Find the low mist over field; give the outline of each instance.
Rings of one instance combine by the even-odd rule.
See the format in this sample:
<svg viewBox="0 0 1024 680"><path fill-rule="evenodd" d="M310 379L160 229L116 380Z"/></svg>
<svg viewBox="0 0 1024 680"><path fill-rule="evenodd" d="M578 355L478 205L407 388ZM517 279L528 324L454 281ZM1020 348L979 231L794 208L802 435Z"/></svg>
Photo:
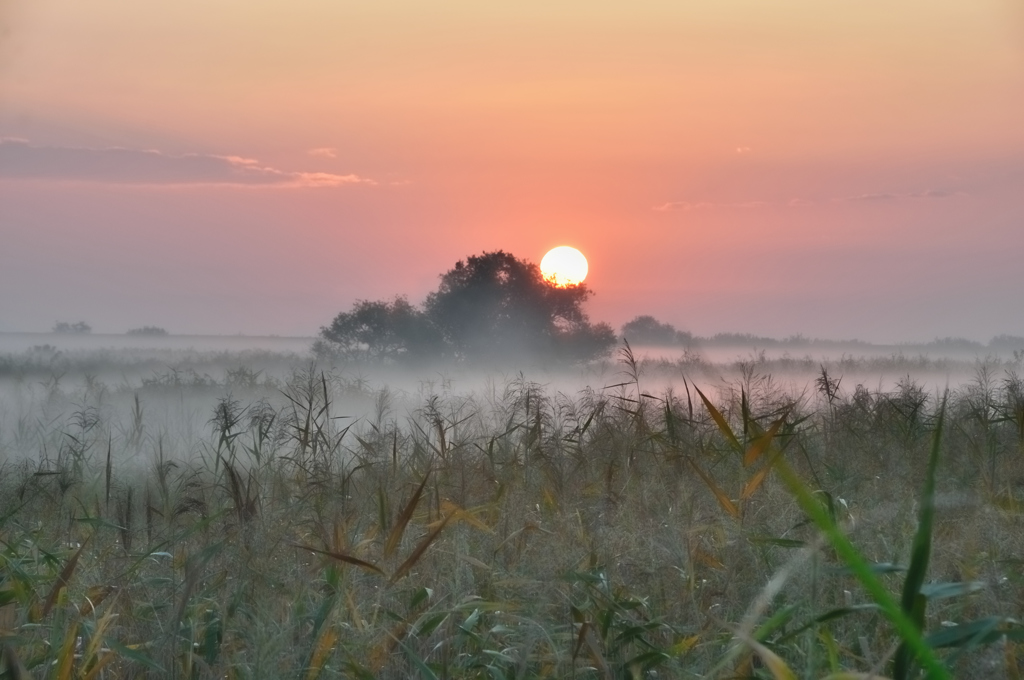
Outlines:
<svg viewBox="0 0 1024 680"><path fill-rule="evenodd" d="M768 352L722 338L687 348L619 345L613 357L583 364L534 365L515 371L456 363L413 366L313 355L311 339L143 335L91 336L0 334L0 525L9 596L0 610L8 630L21 631L5 649L5 663L33 669L45 658L82 669L102 664L115 678L150 672L208 677L242 667L263 678L305 667L322 676L400 678L424 669L458 678L525 669L525 677L601 677L596 668L648 677L702 675L723 664L745 666L755 657L822 674L830 667L864 668L864 657L914 643L941 656L925 661L965 678L1003 677L1004 655L992 646L1005 636L1024 636L1014 617L1022 592L1017 566L1024 555L1018 528L1024 496L1024 351L932 346L888 348L863 345L779 345ZM899 622L896 594L903 583L945 595L930 607L921 633L893 631L883 607ZM41 634L98 641L79 656L42 640ZM845 645L829 663L823 634ZM955 657L931 640L941 633L959 652ZM931 560L928 585L917 580L925 556ZM933 542L926 553L917 548L921 526ZM744 642L760 621L758 641L750 652ZM577 649L580 635L593 637L584 654Z"/></svg>

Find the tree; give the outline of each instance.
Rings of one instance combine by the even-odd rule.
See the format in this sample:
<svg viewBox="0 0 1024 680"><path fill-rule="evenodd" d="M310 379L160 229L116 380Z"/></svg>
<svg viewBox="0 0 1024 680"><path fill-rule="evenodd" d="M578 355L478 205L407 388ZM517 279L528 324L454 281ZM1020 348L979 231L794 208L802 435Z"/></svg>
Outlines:
<svg viewBox="0 0 1024 680"><path fill-rule="evenodd" d="M529 357L584 361L607 354L615 342L614 331L606 324L591 324L581 306L591 294L585 284L563 287L554 286L544 279L537 265L517 258L503 251L495 251L458 261L453 269L442 275L440 287L426 298L424 310L456 357L469 360L506 361Z"/></svg>
<svg viewBox="0 0 1024 680"><path fill-rule="evenodd" d="M145 336L164 336L168 335L168 331L162 327L150 326L143 326L143 327L131 329L127 331L126 335Z"/></svg>
<svg viewBox="0 0 1024 680"><path fill-rule="evenodd" d="M622 326L622 334L627 340L636 344L657 345L667 345L690 341L692 336L688 333L677 331L671 324L658 322L652 315L642 315L636 317Z"/></svg>
<svg viewBox="0 0 1024 680"><path fill-rule="evenodd" d="M351 311L338 314L330 325L321 329L321 338L331 342L344 354L391 362L410 361L429 358L438 358L443 352L443 343L440 335L423 312L414 307L403 297L397 297L390 301L357 301Z"/></svg>
<svg viewBox="0 0 1024 680"><path fill-rule="evenodd" d="M68 334L86 334L91 333L92 327L84 321L80 321L72 324L65 322L57 322L53 328L53 333Z"/></svg>
<svg viewBox="0 0 1024 680"><path fill-rule="evenodd" d="M391 301L358 301L351 311L339 314L329 326L323 328L313 350L320 355L338 354L391 362L407 362L450 359L459 361L505 363L527 359L585 361L606 355L615 344L614 330L606 324L591 324L581 307L591 293L585 286L556 287L545 281L537 266L501 251L469 257L441 276L439 289L429 294L421 311L400 296Z"/></svg>

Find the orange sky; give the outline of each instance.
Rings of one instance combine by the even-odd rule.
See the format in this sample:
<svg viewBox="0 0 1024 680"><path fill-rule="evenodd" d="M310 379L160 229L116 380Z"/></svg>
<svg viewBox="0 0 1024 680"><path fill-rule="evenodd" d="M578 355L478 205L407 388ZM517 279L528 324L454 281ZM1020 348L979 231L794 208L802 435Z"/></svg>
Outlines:
<svg viewBox="0 0 1024 680"><path fill-rule="evenodd" d="M664 2L342 2L338 0L236 0L147 3L125 0L0 0L0 165L0 330L47 330L56 321L86 319L100 332L153 324L179 332L313 333L356 299L406 294L417 303L458 258L499 247L536 262L552 245L573 244L591 259L591 317L618 325L645 312L699 334L728 331L894 341L960 335L984 340L997 333L1024 334L1019 295L1024 283L1024 10L1011 0L824 3L819 0Z"/></svg>

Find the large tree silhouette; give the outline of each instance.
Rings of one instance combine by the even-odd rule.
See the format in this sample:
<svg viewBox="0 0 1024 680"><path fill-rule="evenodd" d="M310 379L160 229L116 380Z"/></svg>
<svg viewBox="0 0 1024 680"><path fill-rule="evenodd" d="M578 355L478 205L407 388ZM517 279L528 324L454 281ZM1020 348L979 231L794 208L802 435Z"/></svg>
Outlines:
<svg viewBox="0 0 1024 680"><path fill-rule="evenodd" d="M504 361L526 357L586 360L605 354L615 342L614 331L606 324L591 325L582 307L591 293L584 284L557 288L544 279L537 265L517 258L502 250L469 257L441 276L440 288L428 296L424 308L426 314L438 328L456 357L473 360Z"/></svg>
<svg viewBox="0 0 1024 680"><path fill-rule="evenodd" d="M693 338L689 332L676 330L671 324L660 322L651 315L642 315L636 317L622 326L622 335L630 342L636 344L665 345L689 343Z"/></svg>
<svg viewBox="0 0 1024 680"><path fill-rule="evenodd" d="M502 365L524 360L587 361L607 354L615 342L614 331L606 324L591 324L582 308L591 293L585 285L557 287L545 281L536 264L521 260L502 250L469 257L444 274L437 290L429 294L421 311L400 297L390 301L358 301L351 311L339 314L329 326L321 329L320 352L398 362L451 359Z"/></svg>
<svg viewBox="0 0 1024 680"><path fill-rule="evenodd" d="M403 297L397 297L390 301L357 301L352 310L338 314L330 325L321 329L321 338L333 344L329 348L321 345L318 349L326 353L340 353L353 358L362 358L391 362L411 362L438 358L445 351L444 342L435 326L422 312L413 306Z"/></svg>

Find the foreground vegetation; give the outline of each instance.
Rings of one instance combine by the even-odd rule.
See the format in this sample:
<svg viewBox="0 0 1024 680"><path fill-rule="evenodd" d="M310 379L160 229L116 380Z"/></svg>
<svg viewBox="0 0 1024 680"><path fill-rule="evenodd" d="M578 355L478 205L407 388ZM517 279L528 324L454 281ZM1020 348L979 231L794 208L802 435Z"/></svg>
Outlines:
<svg viewBox="0 0 1024 680"><path fill-rule="evenodd" d="M5 677L357 678L908 677L1020 677L1024 490L1024 384L1010 365L979 365L975 377L942 397L908 376L888 390L849 386L826 366L800 390L777 382L754 362L712 387L678 374L655 390L626 347L615 382L569 394L520 376L458 392L443 378L405 394L334 368L302 365L280 379L237 366L220 378L179 370L120 385L90 376L72 389L55 376L42 381L13 380L0 421L0 636Z"/></svg>

